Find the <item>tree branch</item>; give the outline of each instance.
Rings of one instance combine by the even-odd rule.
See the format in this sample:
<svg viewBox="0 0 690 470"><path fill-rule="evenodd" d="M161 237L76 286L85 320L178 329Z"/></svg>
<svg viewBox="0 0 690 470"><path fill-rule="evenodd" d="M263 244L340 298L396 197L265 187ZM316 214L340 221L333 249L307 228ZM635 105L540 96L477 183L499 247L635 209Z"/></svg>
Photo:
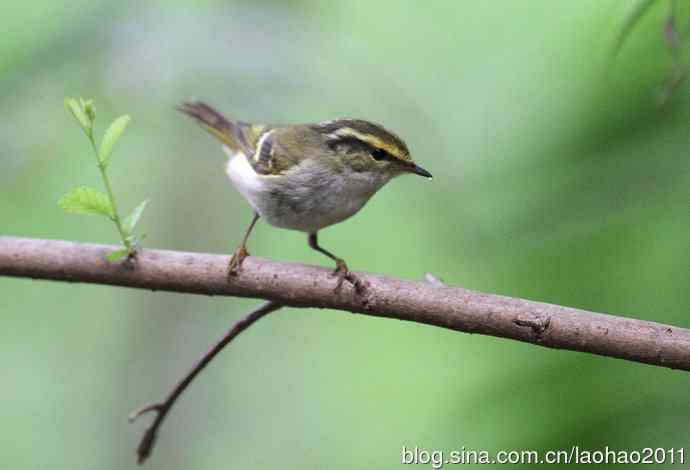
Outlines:
<svg viewBox="0 0 690 470"><path fill-rule="evenodd" d="M269 301L264 303L235 324L208 352L204 354L191 370L175 385L163 401L149 404L132 413L129 417L131 423L144 414L153 412L157 415L144 433L137 448L137 463L142 464L151 454L155 445L157 434L164 421L179 397L191 383L194 379L215 357L226 346L237 336L254 323L265 316L280 309L282 305Z"/></svg>
<svg viewBox="0 0 690 470"><path fill-rule="evenodd" d="M677 369L690 370L690 330L651 322L597 313L533 301L477 292L455 287L447 287L439 282L417 282L358 272L357 277L365 284L365 293L357 295L348 283L337 293L333 293L338 279L331 276L331 270L307 265L272 261L254 257L245 258L240 274L229 279L226 274L229 256L161 250L142 250L133 263L110 264L104 258L115 246L9 237L0 237L0 275L124 286L137 288L199 294L263 298L286 306L328 308L433 325L459 331L497 336L557 349L580 351Z"/></svg>

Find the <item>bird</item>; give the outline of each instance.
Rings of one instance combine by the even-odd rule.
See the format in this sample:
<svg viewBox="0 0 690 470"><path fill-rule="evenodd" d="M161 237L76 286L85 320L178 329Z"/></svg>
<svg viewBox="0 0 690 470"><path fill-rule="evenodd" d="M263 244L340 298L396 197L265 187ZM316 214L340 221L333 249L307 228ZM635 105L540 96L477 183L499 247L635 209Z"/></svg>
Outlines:
<svg viewBox="0 0 690 470"><path fill-rule="evenodd" d="M204 101L193 100L182 103L177 109L194 120L220 141L228 158L226 173L233 185L252 207L253 217L230 261L228 268L228 276L238 275L243 261L248 255L247 242L258 220L262 219L272 226L306 233L309 247L335 261L336 291L346 279L360 292L363 288L362 283L351 272L345 260L319 245L318 232L322 229L338 223L357 213L375 193L394 177L404 174L415 174L431 179L431 173L415 163L405 142L393 132L376 123L364 119L341 118L315 123L280 125L255 124L226 117Z"/></svg>

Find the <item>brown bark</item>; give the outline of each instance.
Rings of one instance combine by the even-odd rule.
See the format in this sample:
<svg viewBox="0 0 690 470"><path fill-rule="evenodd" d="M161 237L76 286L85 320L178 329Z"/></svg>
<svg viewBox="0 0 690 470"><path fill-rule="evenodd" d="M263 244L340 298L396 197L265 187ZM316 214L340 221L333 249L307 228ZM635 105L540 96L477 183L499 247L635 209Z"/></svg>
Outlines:
<svg viewBox="0 0 690 470"><path fill-rule="evenodd" d="M337 282L329 269L250 257L245 260L238 276L227 277L228 256L161 250L142 250L134 263L109 264L104 258L114 246L0 236L0 275L62 281L94 283L187 293L262 298L287 306L327 308L422 323L470 333L476 333L508 338L552 348L579 351L690 371L690 330L652 322L590 312L573 308L444 286L438 282L417 282L372 274L355 273L365 286L365 293L357 294L347 282L338 293L333 293Z"/></svg>

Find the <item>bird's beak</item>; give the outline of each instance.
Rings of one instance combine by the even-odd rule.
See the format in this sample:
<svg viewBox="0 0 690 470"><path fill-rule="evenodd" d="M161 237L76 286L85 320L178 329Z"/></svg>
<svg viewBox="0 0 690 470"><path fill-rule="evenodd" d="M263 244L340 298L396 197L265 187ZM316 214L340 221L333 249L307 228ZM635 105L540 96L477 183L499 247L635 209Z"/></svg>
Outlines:
<svg viewBox="0 0 690 470"><path fill-rule="evenodd" d="M415 174L431 179L432 177L431 173L430 173L426 170L418 165L417 165L413 163L408 167L408 171Z"/></svg>

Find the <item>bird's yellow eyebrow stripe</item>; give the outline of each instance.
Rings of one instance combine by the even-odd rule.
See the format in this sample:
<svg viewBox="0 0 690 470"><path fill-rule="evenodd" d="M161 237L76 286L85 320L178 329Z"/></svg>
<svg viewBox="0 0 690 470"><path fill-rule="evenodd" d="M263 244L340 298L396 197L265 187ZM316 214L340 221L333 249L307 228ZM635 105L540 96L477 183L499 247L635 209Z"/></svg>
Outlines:
<svg viewBox="0 0 690 470"><path fill-rule="evenodd" d="M328 134L328 137L334 139L349 137L354 138L367 143L373 147L382 149L384 150L393 156L399 159L405 160L407 157L403 151L398 146L389 144L389 143L380 139L374 135L362 133L350 127L343 127L336 130L335 132Z"/></svg>

